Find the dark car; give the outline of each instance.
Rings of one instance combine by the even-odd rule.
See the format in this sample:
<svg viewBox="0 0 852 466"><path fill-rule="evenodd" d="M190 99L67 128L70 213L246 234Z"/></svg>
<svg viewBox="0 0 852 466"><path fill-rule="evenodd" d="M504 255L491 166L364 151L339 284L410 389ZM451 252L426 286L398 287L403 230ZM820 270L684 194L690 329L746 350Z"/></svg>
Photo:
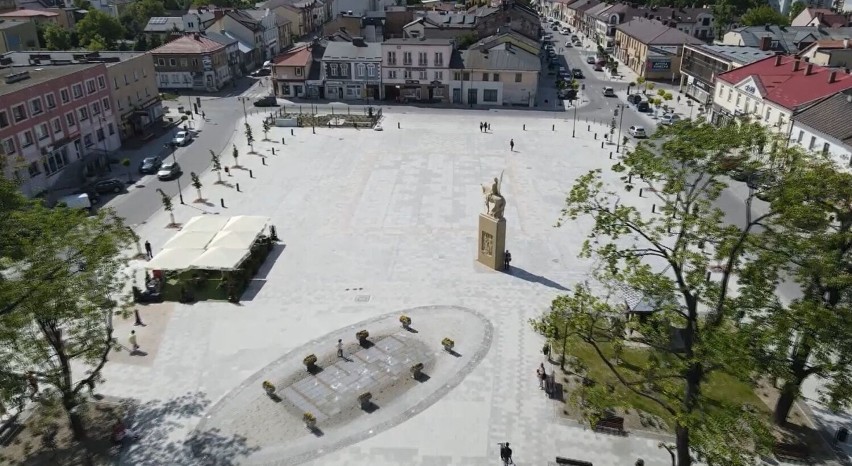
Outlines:
<svg viewBox="0 0 852 466"><path fill-rule="evenodd" d="M630 104L637 105L638 103L642 101L642 96L639 94L630 94L627 98L627 102Z"/></svg>
<svg viewBox="0 0 852 466"><path fill-rule="evenodd" d="M258 70L256 70L253 74L253 76L260 77L265 76L269 76L271 73L271 69L267 68L262 68Z"/></svg>
<svg viewBox="0 0 852 466"><path fill-rule="evenodd" d="M259 99L254 102L254 106L259 107L277 107L278 105L277 100L275 96L266 96Z"/></svg>
<svg viewBox="0 0 852 466"><path fill-rule="evenodd" d="M119 179L114 178L98 181L93 183L90 189L94 192L98 194L115 193L119 193L125 190L125 183Z"/></svg>
<svg viewBox="0 0 852 466"><path fill-rule="evenodd" d="M579 79L584 79L584 75L581 69L577 68L575 68L572 70L573 76L574 78Z"/></svg>
<svg viewBox="0 0 852 466"><path fill-rule="evenodd" d="M595 64L596 62L596 60L594 56L588 56L586 59L586 63L589 64Z"/></svg>
<svg viewBox="0 0 852 466"><path fill-rule="evenodd" d="M640 112L648 112L650 107L647 101L641 101L636 104L636 110Z"/></svg>
<svg viewBox="0 0 852 466"><path fill-rule="evenodd" d="M144 159L140 162L139 169L139 174L155 174L158 170L162 163L161 159L157 155L152 157L148 157Z"/></svg>
<svg viewBox="0 0 852 466"><path fill-rule="evenodd" d="M562 89L558 91L558 96L560 99L567 100L572 100L576 99L577 95L577 91L574 89Z"/></svg>

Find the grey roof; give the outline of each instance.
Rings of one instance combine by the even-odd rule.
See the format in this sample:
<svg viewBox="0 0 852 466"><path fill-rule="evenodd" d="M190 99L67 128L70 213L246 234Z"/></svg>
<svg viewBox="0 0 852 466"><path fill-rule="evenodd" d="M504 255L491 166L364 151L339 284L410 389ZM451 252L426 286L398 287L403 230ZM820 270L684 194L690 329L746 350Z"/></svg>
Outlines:
<svg viewBox="0 0 852 466"><path fill-rule="evenodd" d="M618 26L617 29L641 42L641 43L651 45L669 45L700 44L704 42L690 35L673 28L667 26L658 21L639 17Z"/></svg>
<svg viewBox="0 0 852 466"><path fill-rule="evenodd" d="M266 15L266 9L243 9L241 11L247 14L253 18L258 21L261 21Z"/></svg>
<svg viewBox="0 0 852 466"><path fill-rule="evenodd" d="M28 66L63 65L95 63L103 62L107 66L137 57L146 53L138 51L104 51L92 52L84 50L71 51L13 52L9 52L2 55L3 65L18 66Z"/></svg>
<svg viewBox="0 0 852 466"><path fill-rule="evenodd" d="M815 130L841 141L845 144L852 145L852 93L846 92L836 94L802 111L795 116L794 120Z"/></svg>
<svg viewBox="0 0 852 466"><path fill-rule="evenodd" d="M424 45L450 45L453 43L452 39L432 38L392 38L384 41L383 44L394 45L417 45L415 44Z"/></svg>
<svg viewBox="0 0 852 466"><path fill-rule="evenodd" d="M225 14L242 25L248 29L252 31L258 31L261 27L260 22L251 15L244 10L228 10Z"/></svg>
<svg viewBox="0 0 852 466"><path fill-rule="evenodd" d="M327 43L322 59L325 60L352 60L375 61L381 61L382 57L381 43L365 43L365 46L357 46L350 42L335 42L331 41Z"/></svg>
<svg viewBox="0 0 852 466"><path fill-rule="evenodd" d="M232 37L229 37L223 34L215 32L211 30L207 30L202 34L217 43L227 46L238 42L238 40Z"/></svg>
<svg viewBox="0 0 852 466"><path fill-rule="evenodd" d="M152 33L157 32L168 32L176 29L179 31L184 31L184 25L181 17L151 17L143 31L146 32Z"/></svg>
<svg viewBox="0 0 852 466"><path fill-rule="evenodd" d="M613 7L614 6L606 3L602 3L592 7L587 10L585 14L590 17L597 18L600 13Z"/></svg>
<svg viewBox="0 0 852 466"><path fill-rule="evenodd" d="M511 29L507 31L498 31L498 33L492 35L484 38L469 46L470 49L485 47L486 48L490 48L504 42L500 39L511 37L536 49L540 49L542 45L538 42Z"/></svg>
<svg viewBox="0 0 852 466"><path fill-rule="evenodd" d="M100 66L97 64L78 64L74 65L49 67L40 66L26 67L17 67L0 70L0 79L12 73L20 73L25 71L29 73L29 78L19 81L11 83L6 83L4 79L0 81L0 95L5 95L36 85L40 84L93 67Z"/></svg>
<svg viewBox="0 0 852 466"><path fill-rule="evenodd" d="M541 62L538 56L529 53L516 47L506 50L492 50L485 52L478 49L472 49L459 51L458 55L462 69L468 69L502 71L533 71L538 72L541 68Z"/></svg>
<svg viewBox="0 0 852 466"><path fill-rule="evenodd" d="M426 24L430 24L442 28L472 28L476 24L477 16L473 14L457 13L444 14L437 12L427 12L424 17Z"/></svg>
<svg viewBox="0 0 852 466"><path fill-rule="evenodd" d="M567 7L565 8L572 10L578 10L578 9L587 5L591 2L596 2L596 0L578 0L565 6Z"/></svg>
<svg viewBox="0 0 852 466"><path fill-rule="evenodd" d="M739 33L743 46L760 47L762 37L769 37L777 43L773 49L787 53L796 53L811 43L816 40L837 39L843 39L852 37L852 28L822 28L807 26L800 27L796 26L750 26L733 29L729 32Z"/></svg>
<svg viewBox="0 0 852 466"><path fill-rule="evenodd" d="M687 46L704 54L718 58L722 60L734 63L742 66L753 62L777 54L773 51L765 51L755 47L728 45L714 45L701 44Z"/></svg>

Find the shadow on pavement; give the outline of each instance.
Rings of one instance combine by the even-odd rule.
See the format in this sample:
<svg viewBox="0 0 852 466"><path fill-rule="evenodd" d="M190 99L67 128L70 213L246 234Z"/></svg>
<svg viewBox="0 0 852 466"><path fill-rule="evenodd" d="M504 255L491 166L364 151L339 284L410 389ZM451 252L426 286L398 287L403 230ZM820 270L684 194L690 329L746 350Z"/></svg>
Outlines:
<svg viewBox="0 0 852 466"><path fill-rule="evenodd" d="M569 291L569 289L542 276L533 274L521 268L512 265L507 273L515 277L529 282L536 283L562 291Z"/></svg>

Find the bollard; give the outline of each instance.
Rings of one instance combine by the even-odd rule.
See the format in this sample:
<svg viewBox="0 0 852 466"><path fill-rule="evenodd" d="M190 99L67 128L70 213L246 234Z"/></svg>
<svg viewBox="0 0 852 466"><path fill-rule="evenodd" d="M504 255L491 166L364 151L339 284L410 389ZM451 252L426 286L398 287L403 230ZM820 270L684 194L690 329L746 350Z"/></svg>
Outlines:
<svg viewBox="0 0 852 466"><path fill-rule="evenodd" d="M632 184L632 174L630 174L628 178L628 184Z"/></svg>
<svg viewBox="0 0 852 466"><path fill-rule="evenodd" d="M312 134L316 134L315 129L315 127L312 127Z"/></svg>
<svg viewBox="0 0 852 466"><path fill-rule="evenodd" d="M275 155L275 149L273 146L272 150L272 154Z"/></svg>
<svg viewBox="0 0 852 466"><path fill-rule="evenodd" d="M556 124L552 125L552 131L555 131L555 125Z"/></svg>
<svg viewBox="0 0 852 466"><path fill-rule="evenodd" d="M291 136L294 136L294 129L291 128ZM284 140L282 137L282 144Z"/></svg>
<svg viewBox="0 0 852 466"><path fill-rule="evenodd" d="M398 129L401 129L401 125L399 121L398 124Z"/></svg>
<svg viewBox="0 0 852 466"><path fill-rule="evenodd" d="M587 131L590 131L590 125L587 125Z"/></svg>
<svg viewBox="0 0 852 466"><path fill-rule="evenodd" d="M523 130L525 131L525 123L523 126Z"/></svg>
<svg viewBox="0 0 852 466"><path fill-rule="evenodd" d="M601 148L605 148L604 147L605 142L603 140L601 143Z"/></svg>
<svg viewBox="0 0 852 466"><path fill-rule="evenodd" d="M597 133L594 133L594 139L597 140Z"/></svg>
<svg viewBox="0 0 852 466"><path fill-rule="evenodd" d="M609 159L612 159L612 152L610 152L609 157Z"/></svg>
<svg viewBox="0 0 852 466"><path fill-rule="evenodd" d="M639 192L639 196L640 198L643 197L643 188L640 188Z"/></svg>
<svg viewBox="0 0 852 466"><path fill-rule="evenodd" d="M251 170L249 170L250 178L253 178L253 171Z"/></svg>
<svg viewBox="0 0 852 466"><path fill-rule="evenodd" d="M706 281L709 282L711 278L711 272L708 271L706 275Z"/></svg>
<svg viewBox="0 0 852 466"><path fill-rule="evenodd" d="M262 163L265 167L266 165L266 164L265 157L261 159L262 161Z"/></svg>
<svg viewBox="0 0 852 466"><path fill-rule="evenodd" d="M222 208L223 207L224 209L225 205L224 200L223 198L220 198L220 203Z"/></svg>
<svg viewBox="0 0 852 466"><path fill-rule="evenodd" d="M652 213L655 213L655 204L652 204Z"/></svg>
<svg viewBox="0 0 852 466"><path fill-rule="evenodd" d="M240 186L239 183L236 183L236 189L238 192L242 192L240 190Z"/></svg>

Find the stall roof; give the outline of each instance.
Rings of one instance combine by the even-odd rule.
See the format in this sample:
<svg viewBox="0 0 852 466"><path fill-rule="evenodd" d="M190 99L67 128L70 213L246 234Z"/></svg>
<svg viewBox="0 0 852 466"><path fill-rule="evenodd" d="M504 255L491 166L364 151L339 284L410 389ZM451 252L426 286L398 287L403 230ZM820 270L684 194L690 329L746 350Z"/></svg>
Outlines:
<svg viewBox="0 0 852 466"><path fill-rule="evenodd" d="M230 217L215 216L209 215L203 215L191 218L181 229L182 232L191 231L219 232L229 221Z"/></svg>
<svg viewBox="0 0 852 466"><path fill-rule="evenodd" d="M253 243L256 241L259 234L245 232L223 231L217 234L209 243L207 247L210 248L214 248L218 247L223 248L250 249Z"/></svg>
<svg viewBox="0 0 852 466"><path fill-rule="evenodd" d="M249 249L226 248L220 247L214 247L206 250L192 262L192 268L210 270L233 270L237 268L249 254Z"/></svg>
<svg viewBox="0 0 852 466"><path fill-rule="evenodd" d="M215 231L189 231L183 230L170 239L163 247L165 249L205 249L217 234Z"/></svg>
<svg viewBox="0 0 852 466"><path fill-rule="evenodd" d="M259 235L270 221L269 217L257 216L235 216L228 221L221 230L225 232L246 232L255 233Z"/></svg>
<svg viewBox="0 0 852 466"><path fill-rule="evenodd" d="M162 249L153 259L146 263L145 267L150 270L163 270L176 271L185 270L193 267L192 263L202 255L206 251L199 247L198 249Z"/></svg>

